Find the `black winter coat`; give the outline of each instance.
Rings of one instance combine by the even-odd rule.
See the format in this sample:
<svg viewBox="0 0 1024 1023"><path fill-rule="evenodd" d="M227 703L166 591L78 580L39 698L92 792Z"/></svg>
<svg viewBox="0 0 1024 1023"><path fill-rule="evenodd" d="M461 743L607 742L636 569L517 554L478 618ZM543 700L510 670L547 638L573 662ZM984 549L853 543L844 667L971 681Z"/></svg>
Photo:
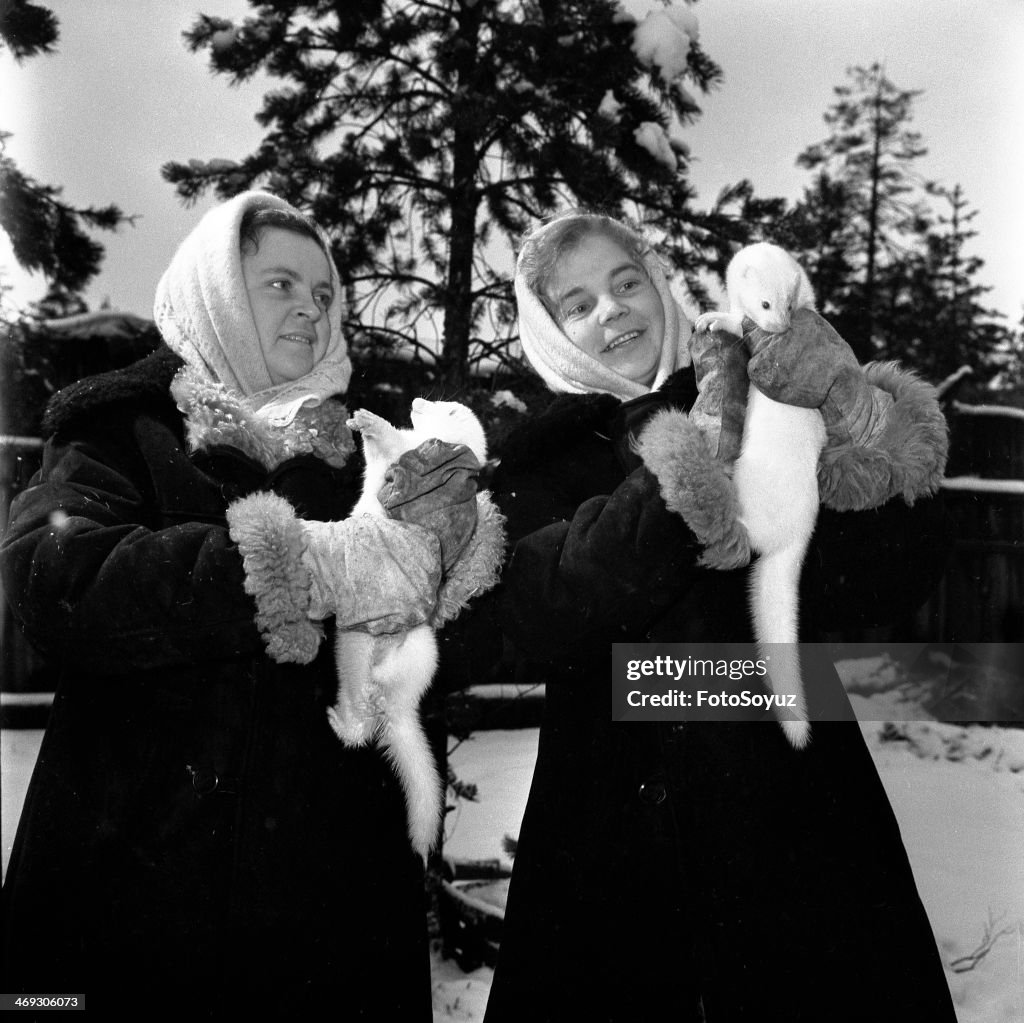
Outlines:
<svg viewBox="0 0 1024 1023"><path fill-rule="evenodd" d="M451 631L447 645L451 673L477 679L498 648L511 648L519 678L546 683L546 702L535 773L517 848L499 959L486 1016L487 1023L567 1020L689 1023L954 1020L946 981L892 811L856 722L816 722L808 749L795 753L776 722L612 723L610 706L612 642L749 641L745 571L715 572L695 567L700 548L684 521L666 510L655 480L630 451L627 437L665 403L687 410L697 394L691 370L677 373L660 392L623 404L608 396L563 396L509 443L494 484L514 549L500 588L480 602L472 618ZM821 514L802 580L804 640L844 625L879 624L919 605L935 580L946 530L937 501L922 501L910 510L899 500L874 513ZM850 708L830 662L804 668L812 721L823 702Z"/></svg>
<svg viewBox="0 0 1024 1023"><path fill-rule="evenodd" d="M80 382L58 396L49 411L50 437L41 471L15 502L1 553L6 595L33 643L61 663L62 676L22 816L3 893L3 980L5 992L81 993L98 1019L120 1014L183 1019L286 1015L298 1019L428 1020L431 1010L421 865L408 843L403 793L380 751L344 749L327 724L325 709L333 700L337 683L329 641L309 666L275 664L265 654L237 549L228 537L224 511L231 501L255 490L275 490L309 518L342 519L359 495L359 459L336 471L311 455L292 459L271 473L235 449L222 448L189 457L181 417L167 389L181 360L163 348L133 368Z"/></svg>

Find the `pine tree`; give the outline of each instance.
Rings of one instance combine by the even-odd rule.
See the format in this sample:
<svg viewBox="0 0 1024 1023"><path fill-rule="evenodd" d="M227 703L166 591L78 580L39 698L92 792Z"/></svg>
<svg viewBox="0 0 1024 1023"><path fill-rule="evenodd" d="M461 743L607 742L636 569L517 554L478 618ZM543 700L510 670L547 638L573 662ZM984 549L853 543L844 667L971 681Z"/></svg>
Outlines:
<svg viewBox="0 0 1024 1023"><path fill-rule="evenodd" d="M844 337L857 335L859 312L849 313L851 288L855 273L852 254L857 251L857 236L853 221L851 194L845 183L831 178L825 170L819 170L799 201L784 213L770 231L772 240L797 255L812 284L818 309Z"/></svg>
<svg viewBox="0 0 1024 1023"><path fill-rule="evenodd" d="M353 340L395 337L416 345L433 336L441 336L440 371L446 385L462 384L472 361L490 351L481 329L486 315L499 335L511 325L510 250L535 219L571 202L640 218L666 238L670 257L697 285L696 270L721 241L722 215L695 213L687 177L688 152L679 132L700 110L688 87L704 92L720 79L720 70L699 47L695 18L682 3L657 13L643 29L613 0L273 0L249 0L256 12L240 25L202 14L185 37L191 50L208 50L213 69L237 83L263 71L287 83L266 95L257 119L268 131L257 151L244 159L168 164L163 173L189 201L211 188L223 198L253 186L267 187L308 211L329 230L350 306L349 332Z"/></svg>
<svg viewBox="0 0 1024 1023"><path fill-rule="evenodd" d="M1024 314L1016 325L997 346L993 354L993 363L996 369L995 383L1005 391L1015 394L1017 407L1024 407Z"/></svg>
<svg viewBox="0 0 1024 1023"><path fill-rule="evenodd" d="M0 130L0 225L10 237L15 258L25 270L42 272L59 292L79 293L98 271L104 254L103 246L89 236L88 229L115 229L128 219L117 206L77 208L63 201L61 188L43 184L24 174L6 153L6 143L11 134ZM19 64L27 57L51 53L59 35L59 23L51 11L27 0L11 0L0 5L0 49L4 44Z"/></svg>
<svg viewBox="0 0 1024 1023"><path fill-rule="evenodd" d="M28 0L8 0L0 6L0 37L18 62L27 57L51 53L59 34L59 24L52 11Z"/></svg>
<svg viewBox="0 0 1024 1023"><path fill-rule="evenodd" d="M921 92L896 89L877 62L868 68L856 67L847 70L851 83L834 88L837 99L823 118L834 134L801 152L797 164L819 173L819 181L842 191L818 194L825 202L823 209L835 222L838 214L846 219L847 227L830 235L840 244L834 247L829 262L834 271L848 266L853 273L844 287L838 279L831 281L832 299L842 311L848 340L862 360L886 354L878 328L880 305L878 290L880 275L907 256L908 236L919 232L926 216L912 164L927 152L918 133L910 130L913 101ZM811 206L804 210L808 216L822 215Z"/></svg>
<svg viewBox="0 0 1024 1023"><path fill-rule="evenodd" d="M881 326L888 353L904 360L936 381L966 365L978 381L988 380L1003 366L1000 352L1006 349L1010 335L996 312L981 305L981 298L992 289L976 281L985 261L966 252L971 241L978 233L970 227L978 212L970 208L959 183L951 189L932 183L927 189L942 205L922 228L918 250L899 264L893 264L881 278L879 292L889 300Z"/></svg>

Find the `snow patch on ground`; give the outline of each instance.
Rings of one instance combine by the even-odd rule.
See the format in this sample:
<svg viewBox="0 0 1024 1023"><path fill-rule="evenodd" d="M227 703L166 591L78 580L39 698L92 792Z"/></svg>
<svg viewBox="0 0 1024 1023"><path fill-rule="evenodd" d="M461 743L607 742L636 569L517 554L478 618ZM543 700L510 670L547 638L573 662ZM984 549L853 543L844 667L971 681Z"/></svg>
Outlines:
<svg viewBox="0 0 1024 1023"><path fill-rule="evenodd" d="M928 910L960 1023L1017 1023L1024 1018L1024 777L1020 765L1024 752L1024 732L1014 729L913 722L896 724L866 724L861 726L898 820L923 903ZM995 922L993 932L1007 929L973 970L957 974L950 965L978 948L990 918Z"/></svg>
<svg viewBox="0 0 1024 1023"><path fill-rule="evenodd" d="M0 835L2 839L2 870L5 877L17 826L31 773L35 763L44 732L40 729L5 729L0 730Z"/></svg>
<svg viewBox="0 0 1024 1023"><path fill-rule="evenodd" d="M511 869L512 862L504 848L503 840L506 835L517 838L532 779L539 729L485 731L475 733L449 753L449 764L460 780L477 785L479 799L475 802L457 801L456 809L447 815L445 823L444 852L450 858L472 860L499 860L504 867Z"/></svg>
<svg viewBox="0 0 1024 1023"><path fill-rule="evenodd" d="M490 989L493 972L489 967L482 967L469 974L463 972L454 961L444 959L437 950L432 950L431 956L433 1013L435 1021L482 1021Z"/></svg>

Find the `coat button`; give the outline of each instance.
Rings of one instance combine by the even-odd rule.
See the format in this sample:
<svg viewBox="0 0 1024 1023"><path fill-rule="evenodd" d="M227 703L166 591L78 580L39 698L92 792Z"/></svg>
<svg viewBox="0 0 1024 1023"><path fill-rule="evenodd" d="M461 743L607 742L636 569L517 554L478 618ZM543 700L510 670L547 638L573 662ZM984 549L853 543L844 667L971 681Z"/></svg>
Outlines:
<svg viewBox="0 0 1024 1023"><path fill-rule="evenodd" d="M203 796L214 793L218 787L219 781L218 775L212 768L208 767L193 768L189 767L188 769L191 775L192 786L194 790L198 795Z"/></svg>
<svg viewBox="0 0 1024 1023"><path fill-rule="evenodd" d="M654 806L662 804L667 799L667 790L664 782L655 780L650 780L639 785L638 794L641 801L648 805Z"/></svg>

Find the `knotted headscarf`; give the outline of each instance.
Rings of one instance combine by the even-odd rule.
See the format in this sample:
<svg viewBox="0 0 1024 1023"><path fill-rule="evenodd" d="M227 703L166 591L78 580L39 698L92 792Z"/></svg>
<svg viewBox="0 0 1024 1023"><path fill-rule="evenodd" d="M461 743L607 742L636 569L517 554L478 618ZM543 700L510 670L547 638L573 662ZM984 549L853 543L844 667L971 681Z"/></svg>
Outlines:
<svg viewBox="0 0 1024 1023"><path fill-rule="evenodd" d="M539 295L528 287L522 269L522 253L545 232L554 226L564 224L569 217L560 217L534 230L525 240L518 259L514 283L518 308L520 339L528 360L551 390L562 393L610 393L626 401L658 389L670 374L690 363L689 340L692 327L668 288L668 282L660 261L652 251L646 250L641 260L663 304L665 327L658 370L650 386L634 381L610 368L572 343L553 318ZM595 219L593 214L579 214L580 219Z"/></svg>
<svg viewBox="0 0 1024 1023"><path fill-rule="evenodd" d="M166 344L205 378L247 398L250 406L262 417L277 426L291 423L301 408L319 406L328 396L345 392L351 375L351 365L341 327L341 288L333 260L328 256L334 296L326 312L331 331L326 352L308 375L274 386L266 365L243 276L239 229L244 215L250 208L274 208L296 212L285 200L266 192L249 190L211 209L181 244L157 287L153 317ZM325 251L329 252L328 240L322 235Z"/></svg>

